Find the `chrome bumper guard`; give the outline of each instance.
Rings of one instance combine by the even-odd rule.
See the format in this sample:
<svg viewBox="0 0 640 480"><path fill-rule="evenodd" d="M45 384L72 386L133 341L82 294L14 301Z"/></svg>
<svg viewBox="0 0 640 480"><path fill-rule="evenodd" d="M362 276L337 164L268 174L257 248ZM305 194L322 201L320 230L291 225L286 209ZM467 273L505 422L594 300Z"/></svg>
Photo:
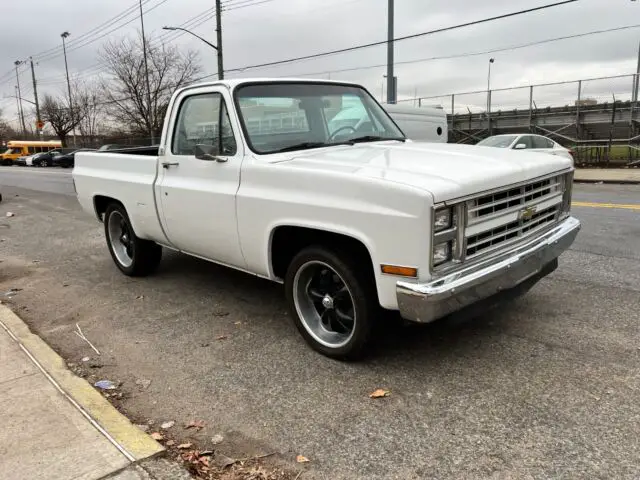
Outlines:
<svg viewBox="0 0 640 480"><path fill-rule="evenodd" d="M503 291L508 290L541 273L546 265L553 261L573 243L581 226L579 221L573 217L568 217L543 235L535 238L523 245L519 245L497 256L446 275L428 283L412 283L405 281L399 281L396 287L399 310L404 319L421 323L431 322Z"/></svg>

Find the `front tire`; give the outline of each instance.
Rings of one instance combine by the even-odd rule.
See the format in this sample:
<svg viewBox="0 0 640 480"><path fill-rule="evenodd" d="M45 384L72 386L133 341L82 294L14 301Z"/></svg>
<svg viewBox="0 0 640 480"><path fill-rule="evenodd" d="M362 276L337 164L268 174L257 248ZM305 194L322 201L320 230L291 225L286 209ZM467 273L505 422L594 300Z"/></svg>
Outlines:
<svg viewBox="0 0 640 480"><path fill-rule="evenodd" d="M289 264L285 279L285 289L287 302L295 325L305 340L312 348L328 357L344 360L355 360L365 355L380 311L372 272L362 265L358 267L353 255L337 252L318 246L302 249Z"/></svg>
<svg viewBox="0 0 640 480"><path fill-rule="evenodd" d="M156 271L162 256L162 247L152 241L140 239L136 236L125 208L121 204L113 203L107 207L104 217L105 234L109 251L116 266L127 276L146 276Z"/></svg>

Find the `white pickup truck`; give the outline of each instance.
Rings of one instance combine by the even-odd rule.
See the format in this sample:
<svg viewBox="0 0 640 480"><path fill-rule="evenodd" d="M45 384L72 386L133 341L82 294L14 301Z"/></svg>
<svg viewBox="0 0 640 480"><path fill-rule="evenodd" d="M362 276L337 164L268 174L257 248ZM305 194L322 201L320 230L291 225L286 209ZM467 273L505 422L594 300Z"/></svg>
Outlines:
<svg viewBox="0 0 640 480"><path fill-rule="evenodd" d="M454 145L411 142L367 90L356 84L325 81L268 79L264 80L227 80L181 88L169 104L160 147L116 152L80 152L75 156L74 183L81 206L104 223L107 245L117 267L126 275L146 275L155 271L165 247L283 283L292 318L303 337L314 348L327 356L346 359L364 354L382 309L398 311L407 321L430 322L460 310L480 314L488 303L520 294L557 267L557 257L573 243L581 225L570 213L573 171L570 160L556 156ZM344 109L362 105L369 121L331 129L329 121Z"/></svg>

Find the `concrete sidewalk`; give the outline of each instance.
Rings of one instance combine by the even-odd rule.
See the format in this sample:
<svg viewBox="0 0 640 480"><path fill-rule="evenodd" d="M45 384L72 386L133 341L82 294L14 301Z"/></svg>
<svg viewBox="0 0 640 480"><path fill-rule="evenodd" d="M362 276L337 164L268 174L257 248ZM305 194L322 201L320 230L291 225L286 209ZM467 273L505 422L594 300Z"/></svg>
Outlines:
<svg viewBox="0 0 640 480"><path fill-rule="evenodd" d="M602 183L625 184L640 184L640 168L599 169L589 168L576 168L573 181L581 183Z"/></svg>
<svg viewBox="0 0 640 480"><path fill-rule="evenodd" d="M191 478L176 465L161 459L154 462L150 469L145 469L144 460L154 457L164 451L160 445L132 424L84 380L76 376L66 368L64 361L38 337L30 332L27 326L5 306L0 305L0 480L42 479L53 480L99 479L107 477L125 480L172 478Z"/></svg>

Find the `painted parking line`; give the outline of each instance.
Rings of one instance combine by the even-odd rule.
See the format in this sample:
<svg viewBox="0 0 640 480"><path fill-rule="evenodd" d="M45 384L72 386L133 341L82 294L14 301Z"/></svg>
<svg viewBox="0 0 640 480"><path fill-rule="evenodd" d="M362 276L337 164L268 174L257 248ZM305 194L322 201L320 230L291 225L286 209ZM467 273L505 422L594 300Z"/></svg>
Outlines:
<svg viewBox="0 0 640 480"><path fill-rule="evenodd" d="M603 203L589 202L573 201L571 206L578 207L605 208L614 209L621 209L636 210L640 211L640 204L621 204Z"/></svg>

